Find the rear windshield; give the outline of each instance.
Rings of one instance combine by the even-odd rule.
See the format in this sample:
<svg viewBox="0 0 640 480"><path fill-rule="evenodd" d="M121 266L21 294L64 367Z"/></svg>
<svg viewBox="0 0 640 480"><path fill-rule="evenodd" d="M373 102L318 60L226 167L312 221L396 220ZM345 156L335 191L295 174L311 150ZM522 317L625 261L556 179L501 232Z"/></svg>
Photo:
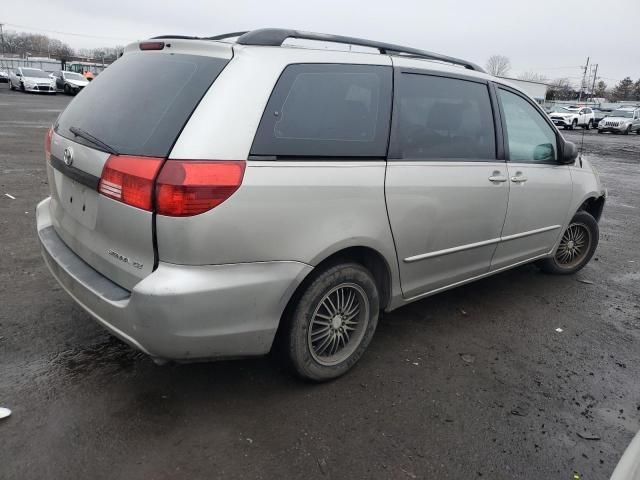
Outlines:
<svg viewBox="0 0 640 480"><path fill-rule="evenodd" d="M205 93L229 61L225 59L203 56L152 52L128 53L107 68L78 94L59 118L55 131L66 138L95 147L69 131L71 127L80 128L108 145L121 154L166 157L187 120Z"/></svg>

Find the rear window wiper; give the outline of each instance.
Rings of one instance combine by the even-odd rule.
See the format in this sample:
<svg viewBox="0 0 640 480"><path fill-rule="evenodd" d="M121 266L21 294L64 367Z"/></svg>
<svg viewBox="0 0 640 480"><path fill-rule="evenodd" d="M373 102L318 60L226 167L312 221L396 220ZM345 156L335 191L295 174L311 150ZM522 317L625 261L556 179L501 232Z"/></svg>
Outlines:
<svg viewBox="0 0 640 480"><path fill-rule="evenodd" d="M118 153L115 149L99 139L82 129L78 127L72 126L68 130L76 136L80 137L88 141L104 150L111 154L118 155Z"/></svg>

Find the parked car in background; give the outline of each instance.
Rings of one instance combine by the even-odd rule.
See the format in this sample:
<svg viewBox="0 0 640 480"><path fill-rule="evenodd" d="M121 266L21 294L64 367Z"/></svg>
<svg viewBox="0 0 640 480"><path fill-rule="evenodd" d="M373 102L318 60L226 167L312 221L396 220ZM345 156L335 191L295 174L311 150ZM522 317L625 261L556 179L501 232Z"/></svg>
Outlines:
<svg viewBox="0 0 640 480"><path fill-rule="evenodd" d="M614 109L596 108L592 108L592 109L594 113L594 127L596 127L601 120L606 117L610 115L613 110Z"/></svg>
<svg viewBox="0 0 640 480"><path fill-rule="evenodd" d="M549 114L550 118L556 126L566 129L574 129L579 126L588 130L594 126L594 114L591 108L587 107L561 106L554 106Z"/></svg>
<svg viewBox="0 0 640 480"><path fill-rule="evenodd" d="M578 157L578 147L564 138L539 106L525 93L470 62L397 45L352 38L279 29L266 29L244 33L235 43L167 36L133 44L63 111L45 137L45 157L50 195L37 206L37 230L44 258L53 275L75 301L115 335L159 361L188 361L267 354L275 344L297 375L320 382L343 375L358 362L374 335L380 314L434 294L535 260L544 272L563 275L575 273L589 262L598 244L598 222L607 195L587 157ZM291 38L365 46L381 54L285 46Z"/></svg>
<svg viewBox="0 0 640 480"><path fill-rule="evenodd" d="M74 95L84 88L90 82L82 75L74 72L64 71L55 71L52 75L55 80L57 89L59 90L63 90L65 94Z"/></svg>
<svg viewBox="0 0 640 480"><path fill-rule="evenodd" d="M599 122L598 127L598 133L603 133L607 132L614 133L621 133L627 135L633 132L640 134L640 108L630 107L625 107L611 111L611 114Z"/></svg>
<svg viewBox="0 0 640 480"><path fill-rule="evenodd" d="M9 85L11 90L14 90L18 89L24 92L44 92L54 94L56 93L55 81L49 76L49 74L40 69L20 67L16 69L10 70L9 77Z"/></svg>
<svg viewBox="0 0 640 480"><path fill-rule="evenodd" d="M8 81L9 75L7 70L0 70L0 83L8 83Z"/></svg>

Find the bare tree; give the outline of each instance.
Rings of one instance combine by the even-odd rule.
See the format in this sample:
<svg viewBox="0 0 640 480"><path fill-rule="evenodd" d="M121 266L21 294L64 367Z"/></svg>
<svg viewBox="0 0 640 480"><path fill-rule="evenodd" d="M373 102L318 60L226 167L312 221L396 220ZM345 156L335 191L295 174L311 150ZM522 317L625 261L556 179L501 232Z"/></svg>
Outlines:
<svg viewBox="0 0 640 480"><path fill-rule="evenodd" d="M547 77L541 74L529 71L523 73L518 76L518 79L528 81L535 82L544 83L548 81Z"/></svg>
<svg viewBox="0 0 640 480"><path fill-rule="evenodd" d="M547 93L547 100L571 100L577 97L577 93L568 78L559 78L551 81L551 85Z"/></svg>
<svg viewBox="0 0 640 480"><path fill-rule="evenodd" d="M509 59L505 56L499 55L492 55L488 60L486 64L487 71L494 76L498 76L502 77L506 76L509 72L511 68L511 64Z"/></svg>
<svg viewBox="0 0 640 480"><path fill-rule="evenodd" d="M595 86L594 96L597 97L602 98L606 97L607 91L607 85L604 81L600 80Z"/></svg>

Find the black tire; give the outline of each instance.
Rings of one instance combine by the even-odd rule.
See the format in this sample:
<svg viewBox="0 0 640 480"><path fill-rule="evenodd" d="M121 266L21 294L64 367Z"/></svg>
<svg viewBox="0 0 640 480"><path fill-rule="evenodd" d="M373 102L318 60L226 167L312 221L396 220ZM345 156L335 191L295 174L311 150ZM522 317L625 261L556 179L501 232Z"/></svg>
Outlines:
<svg viewBox="0 0 640 480"><path fill-rule="evenodd" d="M574 119L572 122L571 126L568 128L571 130L573 130L578 127L577 126L578 124L577 119Z"/></svg>
<svg viewBox="0 0 640 480"><path fill-rule="evenodd" d="M67 95L71 95L71 90L68 84L65 84L64 87L64 93Z"/></svg>
<svg viewBox="0 0 640 480"><path fill-rule="evenodd" d="M639 135L640 135L640 129L639 127L637 131L636 129L636 134Z"/></svg>
<svg viewBox="0 0 640 480"><path fill-rule="evenodd" d="M20 83L19 87L21 92L25 93L26 92L25 87L23 82L20 82Z"/></svg>
<svg viewBox="0 0 640 480"><path fill-rule="evenodd" d="M629 135L630 131L631 133L631 128L632 128L630 124L625 131L622 133L625 135Z"/></svg>
<svg viewBox="0 0 640 480"><path fill-rule="evenodd" d="M584 211L578 211L572 219L564 233L560 244L554 253L553 257L543 259L536 263L542 271L550 274L565 275L572 274L580 270L589 262L596 250L599 238L599 229L597 221L588 213ZM568 249L562 247L570 244L569 251L575 245L579 245L577 238L583 238L584 242L582 251L569 261L566 257ZM577 237L574 232L578 232L583 237ZM575 240L575 244L571 242Z"/></svg>
<svg viewBox="0 0 640 480"><path fill-rule="evenodd" d="M589 120L586 126L585 127L586 130L590 130L591 129L593 124L592 120Z"/></svg>
<svg viewBox="0 0 640 480"><path fill-rule="evenodd" d="M282 346L285 359L295 373L303 379L321 382L337 378L344 374L356 364L368 346L374 334L378 322L380 303L377 285L371 273L361 265L354 263L340 263L312 275L294 301L284 322L282 333ZM327 305L334 306L336 314L332 316L331 310ZM331 354L333 347L337 349ZM341 327L335 327L341 322Z"/></svg>
<svg viewBox="0 0 640 480"><path fill-rule="evenodd" d="M603 134L604 132L604 131L599 129L598 132L599 134Z"/></svg>
<svg viewBox="0 0 640 480"><path fill-rule="evenodd" d="M15 87L12 83L13 82L9 81L9 87L11 91L15 91L16 88Z"/></svg>

